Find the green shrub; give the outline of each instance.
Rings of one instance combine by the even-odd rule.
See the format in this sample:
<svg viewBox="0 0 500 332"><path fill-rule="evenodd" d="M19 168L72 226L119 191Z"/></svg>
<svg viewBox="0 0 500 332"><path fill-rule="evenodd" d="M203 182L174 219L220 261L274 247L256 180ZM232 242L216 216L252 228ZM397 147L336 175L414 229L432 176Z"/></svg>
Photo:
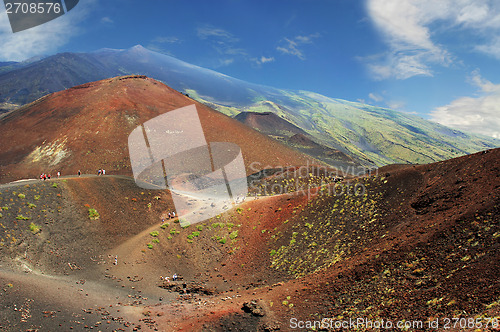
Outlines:
<svg viewBox="0 0 500 332"><path fill-rule="evenodd" d="M169 225L169 223L165 223L160 226L162 229L166 229Z"/></svg>
<svg viewBox="0 0 500 332"><path fill-rule="evenodd" d="M159 234L159 232L157 231L154 231L150 232L150 235L153 237L157 237Z"/></svg>
<svg viewBox="0 0 500 332"><path fill-rule="evenodd" d="M35 224L32 222L29 226L30 231L34 234L38 234L36 233L40 232L40 227Z"/></svg>
<svg viewBox="0 0 500 332"><path fill-rule="evenodd" d="M89 216L90 219L92 220L96 220L100 218L100 216L96 209L92 208L89 208L88 212Z"/></svg>
<svg viewBox="0 0 500 332"><path fill-rule="evenodd" d="M3 216L0 212L0 218L4 217Z"/></svg>
<svg viewBox="0 0 500 332"><path fill-rule="evenodd" d="M153 249L153 245L150 243L147 244L148 249Z"/></svg>
<svg viewBox="0 0 500 332"><path fill-rule="evenodd" d="M25 194L19 193L21 194L16 195L19 197L17 198L24 199L26 197Z"/></svg>
<svg viewBox="0 0 500 332"><path fill-rule="evenodd" d="M202 231L203 230L203 226L202 225L198 225L197 227L198 231Z"/></svg>
<svg viewBox="0 0 500 332"><path fill-rule="evenodd" d="M234 227L234 224L232 223L227 223L227 228L230 229Z"/></svg>
<svg viewBox="0 0 500 332"><path fill-rule="evenodd" d="M35 200L39 200L40 199L40 195L35 195L34 198Z"/></svg>
<svg viewBox="0 0 500 332"><path fill-rule="evenodd" d="M24 215L19 215L15 218L18 220L27 220L31 219L31 218L23 216Z"/></svg>
<svg viewBox="0 0 500 332"><path fill-rule="evenodd" d="M225 244L227 240L225 239L227 238L223 238L219 240L219 243L224 244Z"/></svg>
<svg viewBox="0 0 500 332"><path fill-rule="evenodd" d="M158 238L156 238L151 241L154 243L159 243L160 242Z"/></svg>
<svg viewBox="0 0 500 332"><path fill-rule="evenodd" d="M238 236L238 231L236 230L237 231L232 231L234 232L230 233L229 237L232 241L233 240Z"/></svg>
<svg viewBox="0 0 500 332"><path fill-rule="evenodd" d="M197 237L201 234L200 233L199 231L196 231L192 232L192 235L196 237Z"/></svg>
<svg viewBox="0 0 500 332"><path fill-rule="evenodd" d="M270 251L270 256L274 256L276 253L276 249L275 251L274 249Z"/></svg>
<svg viewBox="0 0 500 332"><path fill-rule="evenodd" d="M4 206L3 205L2 210L7 210L10 208L8 206Z"/></svg>
<svg viewBox="0 0 500 332"><path fill-rule="evenodd" d="M31 203L27 203L27 205L30 209L35 208L36 208L36 205Z"/></svg>
<svg viewBox="0 0 500 332"><path fill-rule="evenodd" d="M190 234L186 237L191 240L195 237L191 234Z"/></svg>
<svg viewBox="0 0 500 332"><path fill-rule="evenodd" d="M53 188L58 188L58 183L55 183L55 181L52 185Z"/></svg>

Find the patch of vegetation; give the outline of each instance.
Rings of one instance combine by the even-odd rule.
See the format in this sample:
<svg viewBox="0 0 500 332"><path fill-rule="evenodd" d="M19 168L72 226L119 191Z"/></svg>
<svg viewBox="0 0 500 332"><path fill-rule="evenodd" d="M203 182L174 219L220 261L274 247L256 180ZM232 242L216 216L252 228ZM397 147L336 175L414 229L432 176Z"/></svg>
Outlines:
<svg viewBox="0 0 500 332"><path fill-rule="evenodd" d="M203 226L202 225L198 225L197 227L198 231L202 231L203 230Z"/></svg>
<svg viewBox="0 0 500 332"><path fill-rule="evenodd" d="M52 185L53 188L58 188L58 183L54 182Z"/></svg>
<svg viewBox="0 0 500 332"><path fill-rule="evenodd" d="M40 195L35 195L34 198L35 200L39 200L40 199Z"/></svg>
<svg viewBox="0 0 500 332"><path fill-rule="evenodd" d="M100 218L100 214L98 213L96 209L92 208L89 208L88 212L89 216L90 219L92 220L96 220Z"/></svg>
<svg viewBox="0 0 500 332"><path fill-rule="evenodd" d="M160 242L158 238L156 238L151 241L154 243L159 243Z"/></svg>
<svg viewBox="0 0 500 332"><path fill-rule="evenodd" d="M219 240L219 243L224 244L226 243L227 239L225 238L223 238Z"/></svg>
<svg viewBox="0 0 500 332"><path fill-rule="evenodd" d="M41 228L37 225L32 222L29 226L30 231L34 234L36 234L40 232L41 230Z"/></svg>
<svg viewBox="0 0 500 332"><path fill-rule="evenodd" d="M161 225L160 228L165 229L169 226L169 223L165 223Z"/></svg>
<svg viewBox="0 0 500 332"><path fill-rule="evenodd" d="M19 193L21 194L16 195L19 197L17 198L24 199L26 197L25 194Z"/></svg>
<svg viewBox="0 0 500 332"><path fill-rule="evenodd" d="M153 231L149 233L151 234L150 235L153 237L158 237L159 233L158 231Z"/></svg>
<svg viewBox="0 0 500 332"><path fill-rule="evenodd" d="M36 205L31 203L27 203L27 205L30 209L35 208L36 208Z"/></svg>
<svg viewBox="0 0 500 332"><path fill-rule="evenodd" d="M153 244L149 243L147 245L148 250L149 249L153 249Z"/></svg>
<svg viewBox="0 0 500 332"><path fill-rule="evenodd" d="M26 217L20 214L21 215L19 215L15 218L18 220L27 220L31 219L30 217Z"/></svg>
<svg viewBox="0 0 500 332"><path fill-rule="evenodd" d="M229 238L232 240L236 239L238 235L238 231L236 230L237 231L232 231L234 232L230 233Z"/></svg>
<svg viewBox="0 0 500 332"><path fill-rule="evenodd" d="M2 209L3 210L5 211L9 209L9 207L7 206L3 206Z"/></svg>

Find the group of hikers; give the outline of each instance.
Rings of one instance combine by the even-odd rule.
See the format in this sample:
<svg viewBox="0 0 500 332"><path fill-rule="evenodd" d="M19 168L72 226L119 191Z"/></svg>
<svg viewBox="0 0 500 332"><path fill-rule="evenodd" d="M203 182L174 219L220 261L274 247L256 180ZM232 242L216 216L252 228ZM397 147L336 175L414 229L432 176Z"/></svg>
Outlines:
<svg viewBox="0 0 500 332"><path fill-rule="evenodd" d="M167 216L168 216L168 219L172 219L176 217L175 211L171 211L173 212L169 212ZM165 218L163 216L162 221L163 224L165 222Z"/></svg>
<svg viewBox="0 0 500 332"><path fill-rule="evenodd" d="M50 180L52 176L51 175L50 173L46 174L47 173L43 173L39 176L40 180L46 181L44 180ZM57 178L59 178L61 174L59 170L57 173Z"/></svg>
<svg viewBox="0 0 500 332"><path fill-rule="evenodd" d="M169 283L170 281L169 277L167 275L166 277L160 276L160 280L165 281ZM178 277L177 274L174 273L173 277L172 275L172 280L175 281L177 281Z"/></svg>
<svg viewBox="0 0 500 332"><path fill-rule="evenodd" d="M49 173L43 173L39 176L40 180L50 180L52 177L53 176ZM101 169L98 170L97 175L99 176L104 175L106 174L106 170L101 168ZM56 174L58 179L61 175L61 173L59 170ZM77 175L80 177L82 173L81 170L78 170Z"/></svg>

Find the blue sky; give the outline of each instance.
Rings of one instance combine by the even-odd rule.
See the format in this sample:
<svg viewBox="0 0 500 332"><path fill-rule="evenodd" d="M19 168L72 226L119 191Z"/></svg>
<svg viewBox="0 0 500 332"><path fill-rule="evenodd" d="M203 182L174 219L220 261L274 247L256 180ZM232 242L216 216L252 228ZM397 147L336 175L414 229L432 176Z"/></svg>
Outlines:
<svg viewBox="0 0 500 332"><path fill-rule="evenodd" d="M33 56L53 54L59 52L86 52L104 48L128 48L138 44L156 51L251 82L280 88L313 91L331 97L363 102L416 114L452 127L500 138L500 2L492 0L254 0L198 1L80 0L80 4L66 15L36 28L12 34L4 10L0 15L0 61L25 59Z"/></svg>

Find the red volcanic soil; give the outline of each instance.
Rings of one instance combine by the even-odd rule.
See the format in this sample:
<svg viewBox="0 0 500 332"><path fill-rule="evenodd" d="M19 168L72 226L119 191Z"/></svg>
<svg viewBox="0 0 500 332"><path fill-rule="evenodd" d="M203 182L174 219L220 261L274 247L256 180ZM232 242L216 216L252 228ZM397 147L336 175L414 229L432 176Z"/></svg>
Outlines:
<svg viewBox="0 0 500 332"><path fill-rule="evenodd" d="M311 322L329 319L340 322L360 319L366 322L390 321L394 324L402 320L418 323L408 330L445 330L446 318L477 319L484 325L476 330L493 331L491 318L500 319L500 148L434 164L386 169L369 177L352 179L319 187L314 179L288 172L295 177L281 181L286 183L300 180L313 185L308 191L284 195L247 197L245 202L203 222L182 229L176 219L164 219L173 208L168 191L154 191L137 188L131 178L116 176L69 178L53 181L35 181L0 186L0 326L7 331L34 330L96 330L223 331L291 331L295 321ZM427 324L438 319L439 329L430 329ZM90 209L98 210L99 219L91 219ZM183 278L179 281L171 281L174 272ZM365 325L360 331L374 330ZM159 279L170 275L170 282Z"/></svg>
<svg viewBox="0 0 500 332"><path fill-rule="evenodd" d="M207 142L233 142L241 147L249 175L267 166L305 165L311 159L206 106L195 101L159 82L144 76L124 76L82 85L49 95L19 109L0 119L0 140L2 147L0 154L0 183L22 178L33 178L43 172L55 174L58 170L65 174L75 174L79 169L84 173L96 174L98 168L104 168L110 174L132 175L128 153L128 135L139 125L163 113L189 105L195 104L204 130Z"/></svg>

